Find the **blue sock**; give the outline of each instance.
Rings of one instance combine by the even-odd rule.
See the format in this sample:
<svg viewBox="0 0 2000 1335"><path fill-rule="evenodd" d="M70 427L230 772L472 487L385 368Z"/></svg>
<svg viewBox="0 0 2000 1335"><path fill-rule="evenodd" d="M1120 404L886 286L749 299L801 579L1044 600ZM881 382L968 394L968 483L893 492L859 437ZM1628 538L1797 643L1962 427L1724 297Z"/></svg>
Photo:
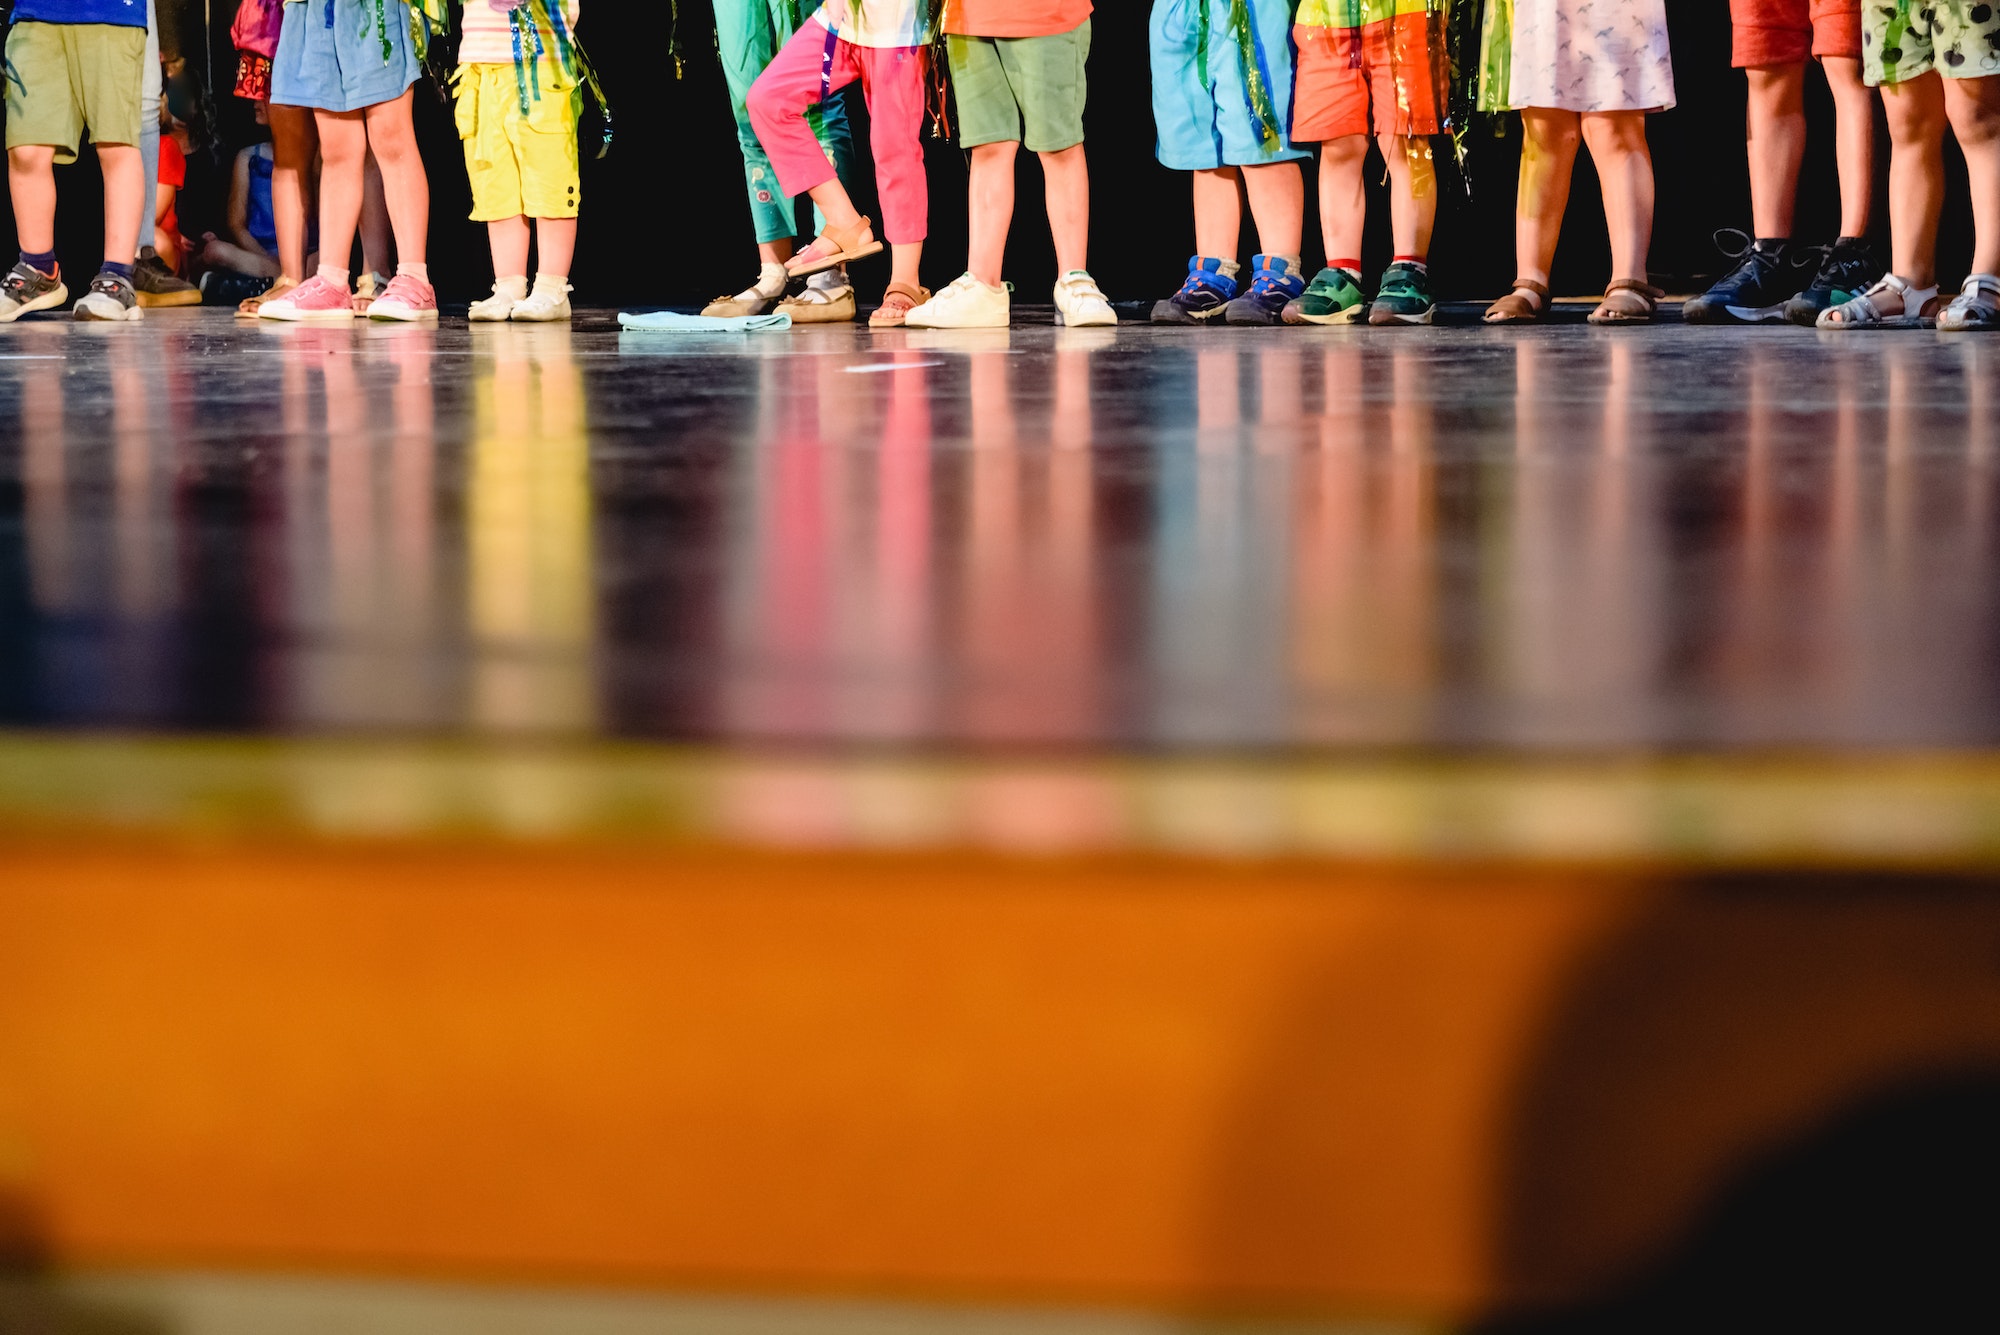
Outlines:
<svg viewBox="0 0 2000 1335"><path fill-rule="evenodd" d="M39 253L20 252L20 261L30 266L42 274L53 275L57 268L56 252L52 251Z"/></svg>
<svg viewBox="0 0 2000 1335"><path fill-rule="evenodd" d="M106 261L101 265L101 272L112 274L130 283L133 277L134 269L134 264Z"/></svg>

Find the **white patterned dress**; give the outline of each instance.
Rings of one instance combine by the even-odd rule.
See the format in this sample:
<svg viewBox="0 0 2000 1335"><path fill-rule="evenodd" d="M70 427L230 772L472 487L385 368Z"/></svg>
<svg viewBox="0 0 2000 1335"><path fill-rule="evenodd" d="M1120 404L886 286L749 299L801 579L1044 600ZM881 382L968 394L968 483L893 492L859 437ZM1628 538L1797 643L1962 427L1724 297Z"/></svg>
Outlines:
<svg viewBox="0 0 2000 1335"><path fill-rule="evenodd" d="M1674 106L1675 95L1664 0L1486 0L1479 105L1482 110L1507 110L1531 107L1587 112L1660 110Z"/></svg>

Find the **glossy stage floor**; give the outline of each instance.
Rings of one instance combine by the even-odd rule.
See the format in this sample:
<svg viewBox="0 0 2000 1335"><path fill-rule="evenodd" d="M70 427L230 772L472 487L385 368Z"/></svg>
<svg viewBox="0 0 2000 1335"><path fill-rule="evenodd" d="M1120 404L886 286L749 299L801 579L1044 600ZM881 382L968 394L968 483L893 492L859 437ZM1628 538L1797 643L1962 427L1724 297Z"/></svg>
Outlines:
<svg viewBox="0 0 2000 1335"><path fill-rule="evenodd" d="M602 311L566 327L272 328L195 310L117 328L30 321L0 333L0 1063L0 1250L64 1279L0 1314L150 1296L156 1331L311 1330L320 1299L366 1330L414 1330L407 1299L313 1289L199 1320L195 1269L624 1286L697 1306L519 1318L519 1330L1191 1330L1210 1318L1400 1328L1700 1310L1753 1274L1848 1316L1881 1295L1849 1281L1913 1247L1899 1221L1993 1187L1990 1119L2000 1104L2000 672L2000 340L1919 334L1545 328L892 331L834 328L745 337L621 332ZM1946 1312L1986 1291L1942 1262L1920 1287ZM1931 1261L1971 1237L1922 1227Z"/></svg>

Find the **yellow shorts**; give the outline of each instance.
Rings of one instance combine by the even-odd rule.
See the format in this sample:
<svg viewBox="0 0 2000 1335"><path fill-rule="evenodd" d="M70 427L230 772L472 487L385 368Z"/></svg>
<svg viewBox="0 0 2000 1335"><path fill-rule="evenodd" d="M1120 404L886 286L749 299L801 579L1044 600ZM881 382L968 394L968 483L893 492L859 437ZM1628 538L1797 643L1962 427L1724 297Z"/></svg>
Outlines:
<svg viewBox="0 0 2000 1335"><path fill-rule="evenodd" d="M489 222L523 215L544 218L574 218L579 204L579 154L575 129L581 112L581 90L566 79L551 58L543 57L537 64L537 83L530 83L526 115L521 110L522 93L514 64L486 63L460 65L455 79L457 128L464 147L473 200L472 221Z"/></svg>

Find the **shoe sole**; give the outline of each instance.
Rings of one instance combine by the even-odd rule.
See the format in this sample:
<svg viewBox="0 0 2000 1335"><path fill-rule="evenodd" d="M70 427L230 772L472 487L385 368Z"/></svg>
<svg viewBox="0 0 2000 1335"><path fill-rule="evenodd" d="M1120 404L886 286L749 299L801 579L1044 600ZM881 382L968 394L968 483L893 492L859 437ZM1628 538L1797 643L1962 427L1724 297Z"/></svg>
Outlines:
<svg viewBox="0 0 2000 1335"><path fill-rule="evenodd" d="M136 321L143 318L145 310L136 304L128 308L111 303L118 313L101 312L97 307L87 307L82 303L89 298L81 299L73 312L75 319L82 322L104 322L108 323Z"/></svg>
<svg viewBox="0 0 2000 1335"><path fill-rule="evenodd" d="M203 295L198 289L185 292L163 293L153 293L141 292L137 294L137 301L140 306L151 308L170 308L201 305L203 301Z"/></svg>
<svg viewBox="0 0 2000 1335"><path fill-rule="evenodd" d="M1163 301L1156 304L1149 318L1151 323L1174 325L1202 325L1212 322L1222 315L1225 307L1219 306L1210 312L1198 314L1183 310Z"/></svg>
<svg viewBox="0 0 2000 1335"><path fill-rule="evenodd" d="M1119 322L1114 312L1108 319L1092 318L1077 322L1070 321L1062 312L1058 311L1054 317L1054 325L1075 328L1100 327L1116 326Z"/></svg>
<svg viewBox="0 0 2000 1335"><path fill-rule="evenodd" d="M1323 315L1315 315L1299 312L1300 321L1307 324L1326 326L1348 325L1358 323L1367 315L1367 306L1359 304Z"/></svg>
<svg viewBox="0 0 2000 1335"><path fill-rule="evenodd" d="M1691 304L1683 309L1683 323L1696 325L1719 325L1742 324L1748 325L1783 322L1787 319L1785 302L1768 307L1756 308L1729 306L1695 306Z"/></svg>
<svg viewBox="0 0 2000 1335"><path fill-rule="evenodd" d="M56 287L47 292L24 303L11 313L0 317L0 323L12 322L30 313L53 308L65 304L68 300L68 288L59 282Z"/></svg>
<svg viewBox="0 0 2000 1335"><path fill-rule="evenodd" d="M309 323L343 324L351 323L356 316L351 309L332 309L321 311L275 312L266 307L260 307L255 318L280 323Z"/></svg>
<svg viewBox="0 0 2000 1335"><path fill-rule="evenodd" d="M1372 326L1388 326L1400 324L1404 325L1425 326L1434 324L1435 306L1417 314L1408 314L1391 312L1379 315L1371 308L1367 322Z"/></svg>
<svg viewBox="0 0 2000 1335"><path fill-rule="evenodd" d="M376 321L395 323L436 323L439 313L434 309L413 312L408 314L381 313L371 307L367 318Z"/></svg>

